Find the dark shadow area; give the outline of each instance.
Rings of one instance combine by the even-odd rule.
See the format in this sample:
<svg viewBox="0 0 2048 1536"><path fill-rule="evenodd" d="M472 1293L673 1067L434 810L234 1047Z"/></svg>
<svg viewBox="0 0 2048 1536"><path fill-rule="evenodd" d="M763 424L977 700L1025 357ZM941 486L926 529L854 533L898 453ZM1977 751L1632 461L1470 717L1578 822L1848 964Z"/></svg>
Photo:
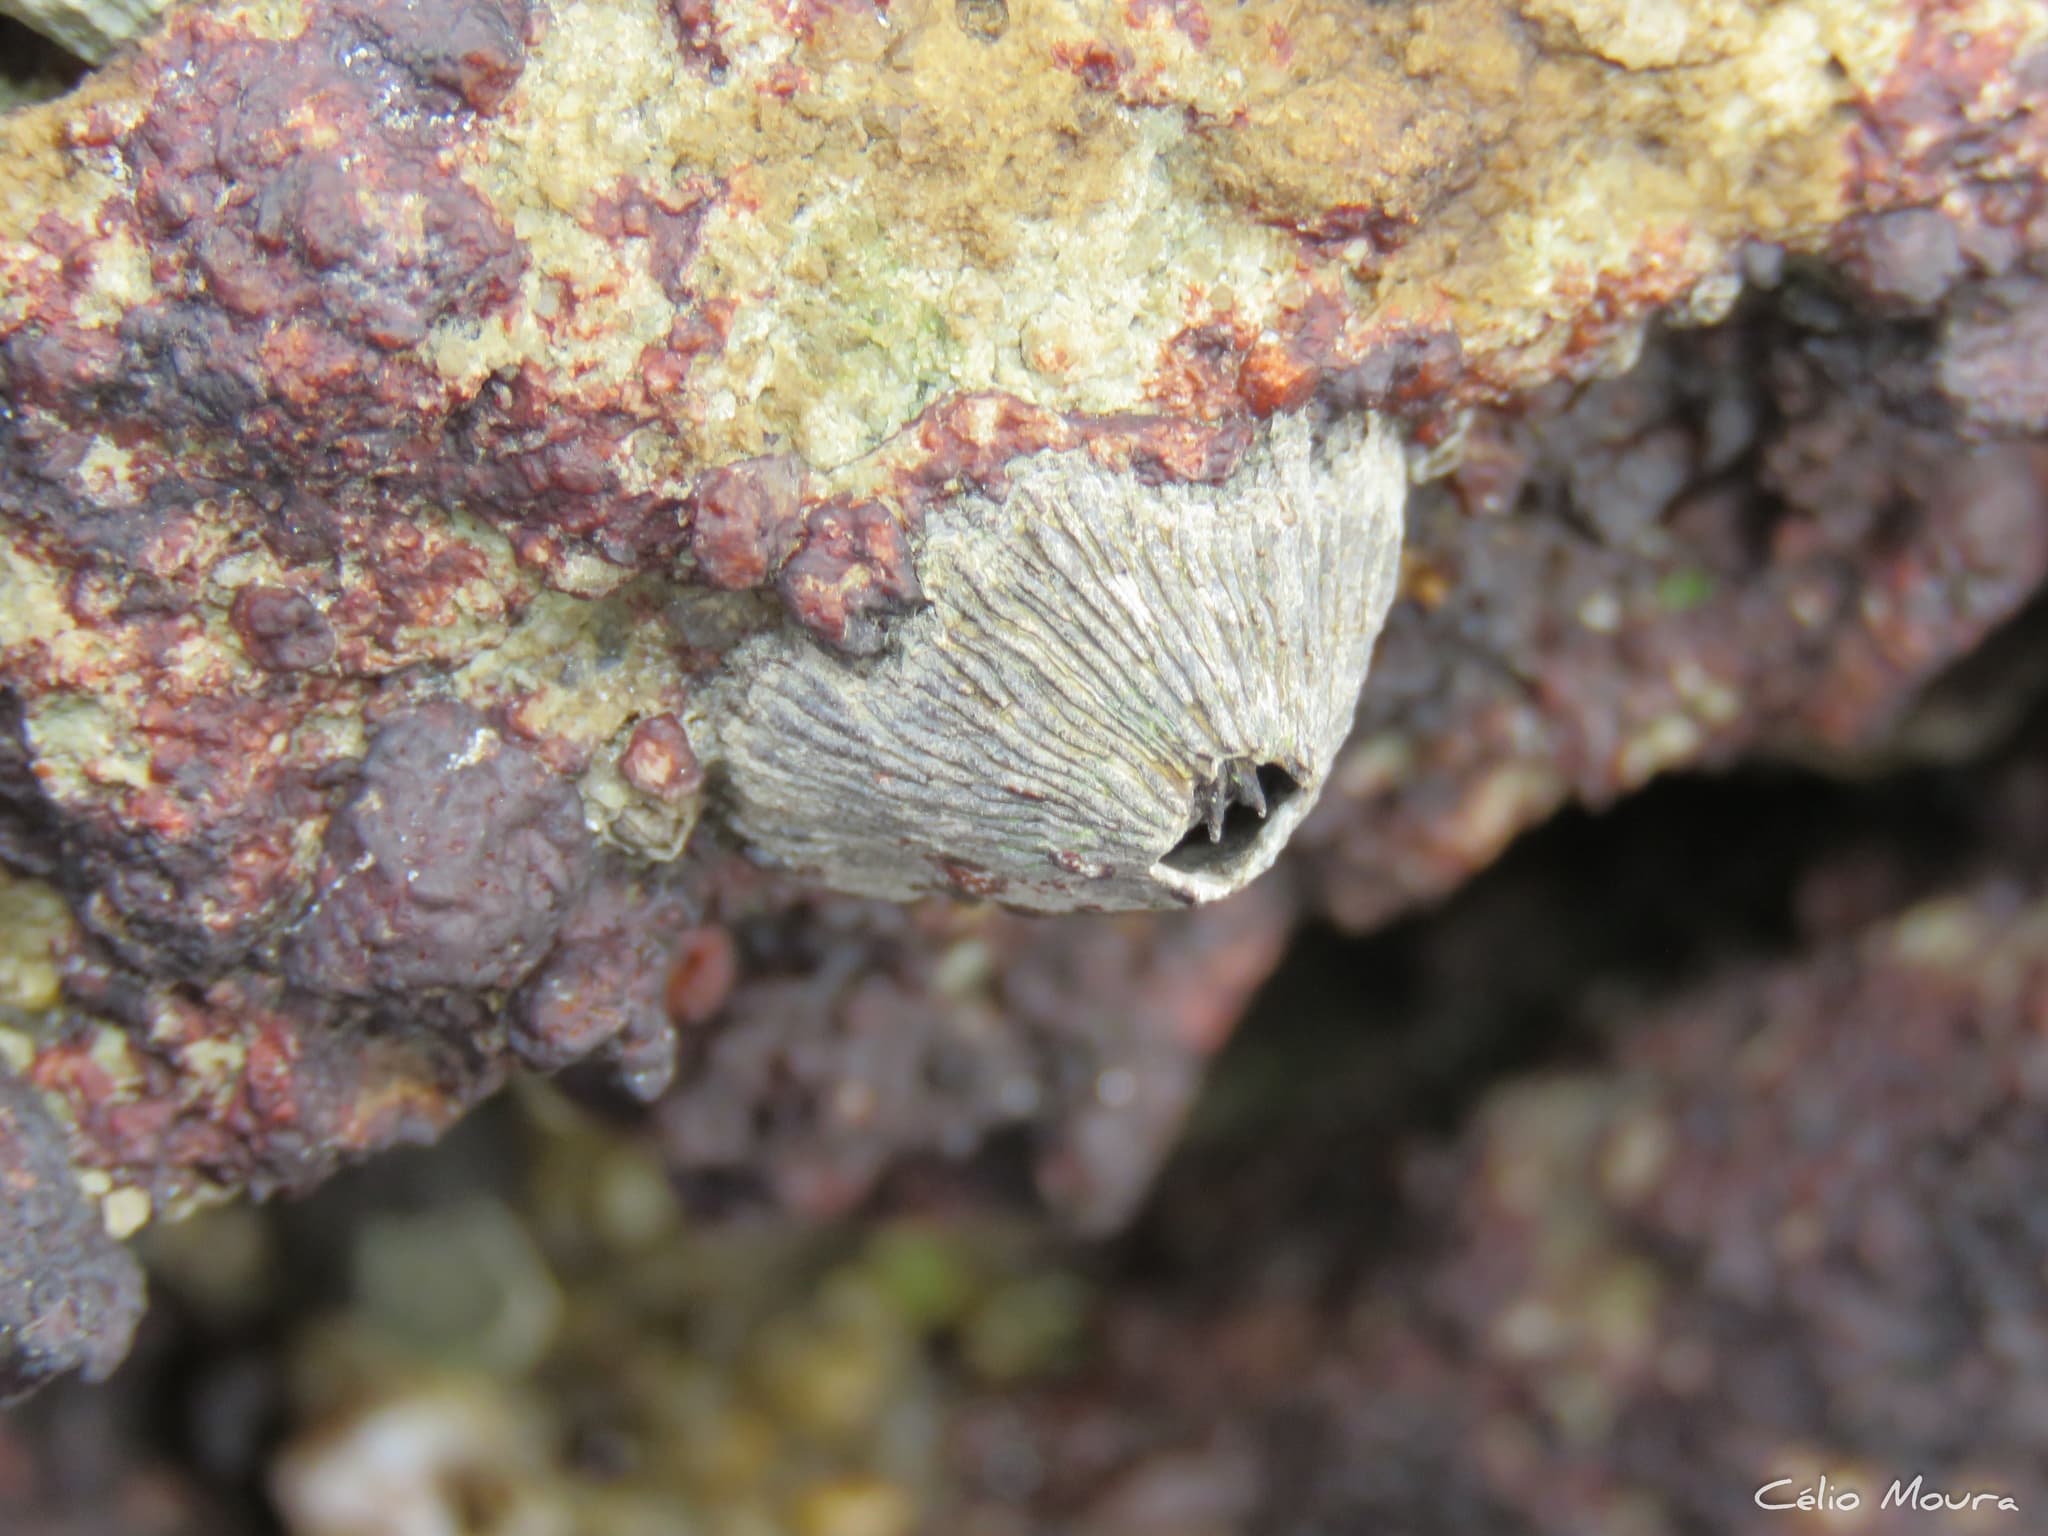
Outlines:
<svg viewBox="0 0 2048 1536"><path fill-rule="evenodd" d="M1268 829L1272 815L1301 792L1297 780L1276 764L1261 764L1253 771L1243 759L1233 759L1222 768L1218 781L1199 792L1195 822L1182 839L1161 861L1165 866L1190 875L1222 872L1241 862Z"/></svg>
<svg viewBox="0 0 2048 1536"><path fill-rule="evenodd" d="M51 95L75 86L87 72L87 65L11 17L0 15L0 81L18 87L33 82L49 82ZM7 99L1 94L0 103Z"/></svg>
<svg viewBox="0 0 2048 1536"><path fill-rule="evenodd" d="M1482 1097L1519 1072L1597 1065L1631 1021L1723 974L1842 937L1988 865L2029 857L2005 835L2048 761L2048 709L2037 696L2035 659L2048 641L2048 604L2037 603L1985 648L2015 665L1995 669L1978 657L1932 688L1902 734L1935 760L1855 781L1785 765L1663 779L1601 814L1571 808L1518 840L1501 859L1441 904L1359 937L1316 923L1298 932L1288 955L1212 1068L1188 1129L1142 1221L1117 1252L1126 1279L1168 1279L1179 1288L1234 1285L1239 1262L1261 1262L1260 1245L1307 1245L1332 1286L1399 1245L1387 1223L1398 1156L1418 1142L1453 1136Z"/></svg>

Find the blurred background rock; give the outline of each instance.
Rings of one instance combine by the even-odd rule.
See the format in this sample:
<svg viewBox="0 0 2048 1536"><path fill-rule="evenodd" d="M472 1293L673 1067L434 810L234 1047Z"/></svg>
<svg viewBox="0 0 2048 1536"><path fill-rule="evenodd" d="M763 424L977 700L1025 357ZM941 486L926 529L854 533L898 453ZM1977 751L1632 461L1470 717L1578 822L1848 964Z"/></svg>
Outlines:
<svg viewBox="0 0 2048 1536"><path fill-rule="evenodd" d="M1841 780L1795 769L1665 781L1600 817L1571 812L1533 833L1448 902L1361 939L1307 929L1212 1072L1187 1136L1130 1232L1090 1244L1063 1237L1002 1181L929 1180L844 1223L691 1215L649 1137L533 1080L430 1150L381 1159L292 1206L228 1206L152 1232L143 1245L158 1299L134 1358L107 1388L60 1387L7 1416L0 1432L0 1506L10 1533L287 1531L291 1536L1034 1533L1696 1533L1768 1529L1751 1493L1781 1474L1878 1489L1903 1475L2048 1501L2048 1226L2029 1190L2048 1138L2048 713L2022 696L1996 713L2016 723L1961 760ZM2038 610L1934 695L1929 708L2031 682ZM1925 1529L1893 1510L1862 1529Z"/></svg>

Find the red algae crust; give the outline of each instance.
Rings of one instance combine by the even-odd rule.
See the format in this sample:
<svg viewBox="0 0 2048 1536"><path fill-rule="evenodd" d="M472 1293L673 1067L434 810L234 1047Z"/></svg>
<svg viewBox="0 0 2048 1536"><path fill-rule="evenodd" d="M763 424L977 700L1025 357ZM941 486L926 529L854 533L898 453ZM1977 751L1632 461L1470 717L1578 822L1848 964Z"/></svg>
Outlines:
<svg viewBox="0 0 2048 1536"><path fill-rule="evenodd" d="M658 1110L679 1166L746 1173L790 1204L843 1209L903 1150L959 1149L1006 1125L1052 1123L1041 1189L1098 1226L1129 1208L1209 1052L1302 911L1365 926L1452 885L1563 799L1602 800L1668 768L1769 748L1854 755L1885 735L1913 690L2020 604L2048 565L2041 515L2047 132L2029 104L2048 80L2048 15L2017 0L1253 5L690 0L254 0L183 8L64 98L0 113L0 857L49 915L24 933L40 982L9 995L0 1060L59 1126L82 1193L112 1231L232 1190L298 1188L347 1157L435 1135L515 1068L606 1056ZM918 601L925 518L966 491L999 497L1022 457L1075 450L1143 486L1225 481L1281 411L1395 416L1423 477L1398 608L1353 742L1284 873L1225 915L1053 925L839 900L749 868L723 840L701 712L728 651L782 625L855 666ZM909 1073L844 1126L807 1107L784 1143L721 1112L880 1071L853 1042L900 1013L940 1033L966 996L992 1020L954 1097ZM1122 1044L1077 1039L1045 1022L1091 976L1122 997L1206 923L1245 937L1200 961L1226 1008L1192 987ZM1169 1086L1122 1109L1004 1065L1051 1049L1119 1071L1142 1056Z"/></svg>

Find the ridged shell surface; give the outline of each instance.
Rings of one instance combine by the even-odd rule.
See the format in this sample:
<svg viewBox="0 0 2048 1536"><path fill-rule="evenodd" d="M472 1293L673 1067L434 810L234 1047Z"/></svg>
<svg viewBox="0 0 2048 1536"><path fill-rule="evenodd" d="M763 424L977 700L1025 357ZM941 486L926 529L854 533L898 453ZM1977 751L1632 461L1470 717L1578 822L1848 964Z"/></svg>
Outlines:
<svg viewBox="0 0 2048 1536"><path fill-rule="evenodd" d="M736 657L706 720L717 736L728 822L758 857L844 891L897 899L949 889L1043 911L1163 907L1226 896L1268 868L1316 796L1343 739L1396 583L1406 476L1401 445L1383 422L1353 418L1324 427L1279 417L1221 486L1149 485L1076 452L1043 455L1016 468L1001 501L967 495L931 513L916 563L926 605L896 623L882 655L847 659L787 631L755 638Z"/></svg>

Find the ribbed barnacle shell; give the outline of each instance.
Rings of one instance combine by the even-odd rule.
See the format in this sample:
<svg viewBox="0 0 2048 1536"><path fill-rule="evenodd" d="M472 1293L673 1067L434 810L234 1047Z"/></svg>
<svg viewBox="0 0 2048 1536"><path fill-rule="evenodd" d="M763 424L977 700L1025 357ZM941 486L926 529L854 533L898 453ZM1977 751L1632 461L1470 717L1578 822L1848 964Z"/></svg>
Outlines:
<svg viewBox="0 0 2048 1536"><path fill-rule="evenodd" d="M1406 473L1396 436L1379 421L1340 420L1315 441L1307 419L1281 417L1222 486L1149 485L1076 452L1043 455L1017 468L1002 501L967 495L932 513L916 564L927 605L897 623L881 656L839 657L786 630L755 638L730 658L728 678L708 713L724 775L727 820L757 856L843 891L897 899L948 888L1039 910L1142 908L1205 901L1231 893L1268 868L1316 797L1344 736L1395 584Z"/></svg>
<svg viewBox="0 0 2048 1536"><path fill-rule="evenodd" d="M55 42L88 63L102 63L117 47L149 29L171 0L0 0L0 15L7 15Z"/></svg>

